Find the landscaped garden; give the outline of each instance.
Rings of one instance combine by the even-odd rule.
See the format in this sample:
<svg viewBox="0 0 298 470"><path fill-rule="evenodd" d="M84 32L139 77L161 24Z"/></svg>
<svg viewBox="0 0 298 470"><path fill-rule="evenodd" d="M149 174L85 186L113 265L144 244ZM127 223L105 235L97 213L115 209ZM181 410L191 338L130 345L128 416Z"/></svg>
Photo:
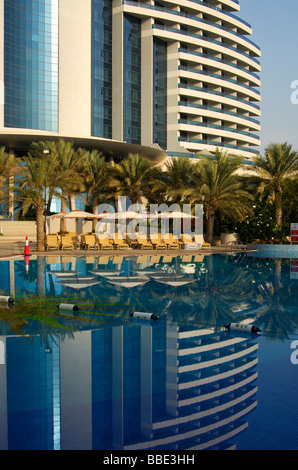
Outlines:
<svg viewBox="0 0 298 470"><path fill-rule="evenodd" d="M105 202L115 203L119 196L127 196L133 204L146 201L150 204L169 204L178 203L183 209L183 204L204 204L204 234L206 242L211 243L222 233L237 233L243 243L289 243L290 224L298 221L298 155L289 144L271 144L266 148L264 156L256 156L253 160L254 165L243 165L242 158L231 155L218 150L214 156L201 157L196 160L185 157L180 157L165 163L163 167L155 166L140 155L130 155L126 158L107 157L96 150L75 149L72 143L62 140L55 142L33 142L30 151L21 158L17 158L8 153L4 147L0 148L1 201L3 205L9 207L13 201L18 219L30 218L37 221L37 251L44 250L44 215L50 215L51 202L55 196L61 198L61 211L66 212L67 202L73 196L86 197L86 209L94 213L97 206ZM61 232L65 231L65 220L61 219ZM14 176L15 185L10 184Z"/></svg>

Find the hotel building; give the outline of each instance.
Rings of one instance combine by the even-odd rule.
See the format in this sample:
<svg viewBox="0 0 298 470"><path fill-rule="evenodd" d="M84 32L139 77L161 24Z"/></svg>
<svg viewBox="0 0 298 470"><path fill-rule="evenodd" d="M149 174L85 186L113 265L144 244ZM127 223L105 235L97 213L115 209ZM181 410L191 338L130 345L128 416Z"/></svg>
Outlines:
<svg viewBox="0 0 298 470"><path fill-rule="evenodd" d="M248 160L256 153L259 145L260 87L260 49L250 38L252 31L251 26L239 17L240 5L238 0L182 0L175 2L167 0L0 0L0 82L1 86L0 109L0 143L10 151L24 154L33 140L70 139L75 145L98 149L108 154L124 156L131 152L141 152L155 161L179 155L192 156L200 152L215 152L216 148L227 150Z"/></svg>

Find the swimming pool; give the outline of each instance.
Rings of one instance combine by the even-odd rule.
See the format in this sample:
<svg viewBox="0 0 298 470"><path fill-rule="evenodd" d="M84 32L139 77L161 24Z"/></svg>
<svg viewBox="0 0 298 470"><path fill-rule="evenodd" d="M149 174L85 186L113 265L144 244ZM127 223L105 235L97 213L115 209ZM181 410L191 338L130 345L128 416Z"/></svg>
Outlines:
<svg viewBox="0 0 298 470"><path fill-rule="evenodd" d="M0 295L11 295L15 300L13 307L2 301L0 308L0 449L78 449L125 450L128 455L135 450L258 449L298 449L298 409L296 402L298 391L298 358L297 260L261 258L243 254L225 255L127 256L110 255L71 258L63 256L31 257L28 267L21 258L0 261ZM227 323L240 322L255 323L263 331L258 335L226 330ZM159 320L141 320L130 317L136 311L155 314ZM78 306L78 312L56 308L61 303Z"/></svg>

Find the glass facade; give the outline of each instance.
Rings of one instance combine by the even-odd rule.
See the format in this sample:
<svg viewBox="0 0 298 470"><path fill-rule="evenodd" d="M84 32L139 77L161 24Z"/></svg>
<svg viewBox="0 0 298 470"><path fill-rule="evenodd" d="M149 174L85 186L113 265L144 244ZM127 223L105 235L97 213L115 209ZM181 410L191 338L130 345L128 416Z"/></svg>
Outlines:
<svg viewBox="0 0 298 470"><path fill-rule="evenodd" d="M91 132L92 136L107 138L112 138L112 0L92 0L92 16L91 58Z"/></svg>
<svg viewBox="0 0 298 470"><path fill-rule="evenodd" d="M141 22L140 20L129 15L124 15L124 23L123 54L123 136L123 140L129 143L140 144L141 142Z"/></svg>
<svg viewBox="0 0 298 470"><path fill-rule="evenodd" d="M7 386L11 390L7 399L8 432L7 437L11 450L19 450L28 449L35 450L42 449L55 450L60 448L60 415L59 342L48 337L46 347L38 341L33 341L28 350L28 342L26 338L17 338L11 337L6 340L7 366ZM20 393L19 383L22 384L22 392Z"/></svg>
<svg viewBox="0 0 298 470"><path fill-rule="evenodd" d="M249 160L252 154L258 153L260 124L260 93L257 89L260 85L260 49L248 38L251 34L248 24L229 12L239 10L236 0L234 8L206 1L181 2L126 0L91 0L86 10L82 1L73 3L56 0L3 0L3 24L4 28L3 67L4 114L1 119L5 127L53 132L63 135L115 140L137 145L158 144L160 148L170 153L186 149L192 154L204 149L213 152L219 147L235 150ZM168 62L171 78L167 73Z"/></svg>
<svg viewBox="0 0 298 470"><path fill-rule="evenodd" d="M4 0L4 74L5 96L4 127L38 129L53 132L58 132L58 0Z"/></svg>
<svg viewBox="0 0 298 470"><path fill-rule="evenodd" d="M164 41L154 38L153 45L153 143L157 143L161 148L166 149L167 147L167 45Z"/></svg>

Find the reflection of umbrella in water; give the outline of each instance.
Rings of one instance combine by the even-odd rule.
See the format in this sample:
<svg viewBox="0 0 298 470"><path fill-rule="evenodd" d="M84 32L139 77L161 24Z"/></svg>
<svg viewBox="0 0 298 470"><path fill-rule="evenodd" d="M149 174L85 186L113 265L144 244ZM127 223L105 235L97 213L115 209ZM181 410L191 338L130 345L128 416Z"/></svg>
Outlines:
<svg viewBox="0 0 298 470"><path fill-rule="evenodd" d="M150 281L151 280L147 277L143 276L144 277L138 276L107 276L105 279L106 281L115 285L116 285L127 288L131 288L143 285Z"/></svg>
<svg viewBox="0 0 298 470"><path fill-rule="evenodd" d="M87 276L74 276L61 279L58 280L59 284L64 285L64 286L76 289L81 289L93 286L94 285L100 284L100 281L97 281L95 277L90 275L85 275Z"/></svg>
<svg viewBox="0 0 298 470"><path fill-rule="evenodd" d="M104 277L114 276L118 276L124 271L113 269L109 269L111 270L106 269L108 270L93 271L89 271L91 272L95 275L98 275Z"/></svg>
<svg viewBox="0 0 298 470"><path fill-rule="evenodd" d="M162 276L168 274L163 271L155 270L135 270L133 269L131 270L139 276L151 276L149 277L158 276Z"/></svg>
<svg viewBox="0 0 298 470"><path fill-rule="evenodd" d="M162 276L160 275L154 276L154 275L150 277L156 281L174 287L178 287L186 285L191 283L196 282L196 279L182 276L184 275L170 274L166 273L166 274Z"/></svg>
<svg viewBox="0 0 298 470"><path fill-rule="evenodd" d="M48 271L47 270L48 274L52 274L57 276L60 277L72 277L79 274L81 272L79 271L71 271L67 270L69 271Z"/></svg>

